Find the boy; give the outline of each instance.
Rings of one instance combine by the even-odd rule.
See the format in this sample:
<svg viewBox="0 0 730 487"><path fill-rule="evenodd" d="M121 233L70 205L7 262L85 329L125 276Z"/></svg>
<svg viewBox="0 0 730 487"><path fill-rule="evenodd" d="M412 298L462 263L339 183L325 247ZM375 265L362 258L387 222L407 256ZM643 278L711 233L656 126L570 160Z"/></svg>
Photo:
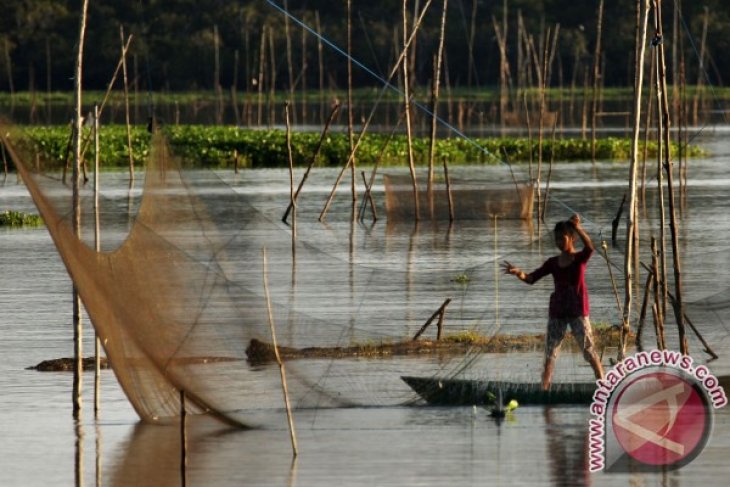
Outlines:
<svg viewBox="0 0 730 487"><path fill-rule="evenodd" d="M547 259L541 267L529 274L525 273L505 260L503 267L506 274L511 274L526 283L532 284L549 274L553 275L555 289L550 298L549 312L545 348L545 361L542 382L543 390L549 390L555 361L568 326L583 350L584 359L592 366L597 379L603 379L603 368L594 349L592 331L589 319L589 301L587 288L585 282L585 267L594 250L593 243L581 225L579 216L575 214L567 221L557 222L554 231L555 243L560 251L559 255ZM583 243L583 249L579 251L575 250L576 233Z"/></svg>

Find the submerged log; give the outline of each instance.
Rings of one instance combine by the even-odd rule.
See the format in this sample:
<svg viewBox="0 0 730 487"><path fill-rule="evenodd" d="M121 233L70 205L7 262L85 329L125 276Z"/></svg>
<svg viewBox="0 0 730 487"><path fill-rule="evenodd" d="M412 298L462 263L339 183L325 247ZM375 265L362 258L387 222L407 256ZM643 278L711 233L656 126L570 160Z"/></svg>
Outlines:
<svg viewBox="0 0 730 487"><path fill-rule="evenodd" d="M393 356L419 356L435 354L440 355L458 355L470 352L493 353L524 352L543 351L545 338L543 334L509 335L484 336L469 332L448 335L439 340L413 340L408 338L401 341L376 343L371 342L346 346L311 347L300 348L277 346L282 360L329 358L385 358ZM250 364L259 365L276 361L274 348L272 344L253 338L246 349L246 354ZM615 346L619 338L619 330L614 327L594 329L594 344L599 349L608 346ZM579 353L580 349L572 338L568 332L562 348ZM632 344L634 336L630 337Z"/></svg>

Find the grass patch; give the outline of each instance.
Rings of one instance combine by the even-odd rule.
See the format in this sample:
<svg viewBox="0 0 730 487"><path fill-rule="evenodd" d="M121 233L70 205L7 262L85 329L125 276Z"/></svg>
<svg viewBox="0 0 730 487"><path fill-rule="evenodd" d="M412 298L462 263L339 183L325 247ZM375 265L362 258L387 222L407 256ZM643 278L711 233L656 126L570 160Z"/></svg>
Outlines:
<svg viewBox="0 0 730 487"><path fill-rule="evenodd" d="M229 126L180 125L163 127L173 150L186 164L213 168L232 167L233 154L236 150L240 156L239 163L242 167L257 168L288 167L285 132L281 130L252 130ZM500 164L502 158L494 155L506 153L511 162L525 162L537 158L538 146L525 138L500 137L474 139L485 150L480 150L469 141L458 138L438 139L435 148L437 161L444 157L453 164ZM45 155L49 162L61 166L68 155L69 128L65 126L35 126L26 128L34 149ZM121 125L103 126L100 132L101 146L100 160L104 168L124 167L128 164L127 155L126 128ZM556 161L585 161L591 159L591 144L589 140L564 139L544 142L542 155L546 160L553 151ZM325 140L318 161L319 166L338 167L348 158L349 142L345 133L332 133ZM596 157L602 160L628 161L631 147L631 139L610 137L597 140ZM297 132L292 134L293 162L298 167L306 166L321 134L313 132ZM358 163L365 166L374 164L387 138L386 134L367 134L358 151ZM393 138L385 151L381 162L382 166L407 166L407 139L403 134ZM136 164L141 167L149 153L150 136L144 127L137 126L132 129L132 154ZM414 155L418 166L425 166L428 160L429 142L428 137L416 137L413 142ZM706 155L698 146L689 146L688 155L693 157ZM656 156L656 142L650 142L648 148L650 157ZM93 160L93 146L86 153L86 160ZM677 147L674 143L671 150L676 153ZM91 137L87 128L84 137Z"/></svg>
<svg viewBox="0 0 730 487"><path fill-rule="evenodd" d="M27 226L40 226L44 224L43 219L38 215L11 210L7 210L0 213L0 226L18 227Z"/></svg>

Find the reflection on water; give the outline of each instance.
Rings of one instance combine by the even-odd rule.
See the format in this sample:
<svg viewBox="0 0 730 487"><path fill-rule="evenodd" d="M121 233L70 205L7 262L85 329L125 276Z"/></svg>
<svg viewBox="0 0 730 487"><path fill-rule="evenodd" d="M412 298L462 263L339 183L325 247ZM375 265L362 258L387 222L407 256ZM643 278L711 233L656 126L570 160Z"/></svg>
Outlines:
<svg viewBox="0 0 730 487"><path fill-rule="evenodd" d="M294 411L301 456L293 465L285 417L266 429L232 430L204 418L190 418L183 443L179 426L140 425L108 370L103 373L101 416L96 422L87 411L76 425L70 414L70 375L31 372L23 369L45 359L71 355L69 280L44 229L0 230L0 254L5 256L0 281L0 351L8 368L0 375L0 413L6 440L0 444L0 485L181 485L361 485L588 484L609 485L705 482L709 486L723 479L730 440L729 414L720 410L708 448L694 463L664 479L659 475L588 475L585 466L587 410L582 407L521 407L512 420L496 425L482 409L413 407L309 409ZM302 192L298 213L296 266L286 259L272 275L272 294L292 309L310 307L309 314L329 320L348 315L349 321L337 324L346 341L354 338L358 327L381 331L384 336L411 336L447 296L453 299L446 316L446 333L474 329L487 333L539 331L543 328L549 286L527 287L495 276L495 264L508 258L528 269L555 252L550 241L525 222L510 220L424 224L353 224L348 194L344 191L336 198L327 226L315 222L335 171L321 170L313 174ZM728 288L727 265L730 204L725 159L693 162L687 207L683 212L685 283L688 300L705 298ZM611 163L595 164L555 165L547 221L565 218L572 208L581 212L594 239L606 238L625 184L625 168ZM231 213L231 229L244 224L263 233L254 236L265 243L269 227L288 237L271 245L292 246L286 227L277 226L288 201L287 173L273 170L239 173L217 171L214 178L225 187L211 187L211 201L234 193L255 204L256 216L238 214L222 203L218 211ZM103 248L112 249L125 238L129 220L118 215L136 211L140 188L128 188L125 174L104 175ZM541 353L485 355L472 364L472 374L531 379L539 376ZM409 392L397 376L404 370L434 371L458 366L440 358L430 360L393 359L379 364L378 386L404 399ZM596 258L589 266L593 322L616 323L617 315L605 264ZM711 365L714 372L728 373L728 323L698 323L722 357ZM317 275L317 264L306 257L314 253L341 263L342 275L325 276L333 292L327 308L316 305L323 278ZM35 213L24 187L10 175L0 189L3 207ZM368 364L360 361L321 361L309 364L316 373L336 368L329 380L348 379L348 371L365 369ZM566 378L591 376L579 357L562 354L557 373ZM471 180L512 180L503 168L457 168ZM641 233L646 238L657 229L650 210ZM370 284L376 279L393 284L377 290ZM93 334L86 333L85 349L93 350ZM341 384L357 391L364 384L354 381ZM613 261L620 262L621 248L611 249ZM453 279L462 273L470 278L461 284ZM361 389L362 396L372 399L376 392ZM648 190L649 206L653 207L654 191ZM382 187L375 187L375 197L382 197ZM287 316L278 316L277 323L287 323ZM699 346L690 344L699 359Z"/></svg>

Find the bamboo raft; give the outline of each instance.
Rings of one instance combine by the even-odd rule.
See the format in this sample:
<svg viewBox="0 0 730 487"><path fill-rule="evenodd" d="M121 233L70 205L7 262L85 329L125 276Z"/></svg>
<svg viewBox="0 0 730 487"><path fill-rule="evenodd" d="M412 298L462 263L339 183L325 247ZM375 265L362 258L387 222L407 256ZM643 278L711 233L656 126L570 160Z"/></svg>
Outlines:
<svg viewBox="0 0 730 487"><path fill-rule="evenodd" d="M402 376L403 380L428 403L434 405L463 406L492 404L500 390L505 402L514 399L522 405L573 404L590 404L597 385L593 382L567 383L553 383L548 391L543 391L541 383L523 383L517 382L437 378L433 377L424 377Z"/></svg>

